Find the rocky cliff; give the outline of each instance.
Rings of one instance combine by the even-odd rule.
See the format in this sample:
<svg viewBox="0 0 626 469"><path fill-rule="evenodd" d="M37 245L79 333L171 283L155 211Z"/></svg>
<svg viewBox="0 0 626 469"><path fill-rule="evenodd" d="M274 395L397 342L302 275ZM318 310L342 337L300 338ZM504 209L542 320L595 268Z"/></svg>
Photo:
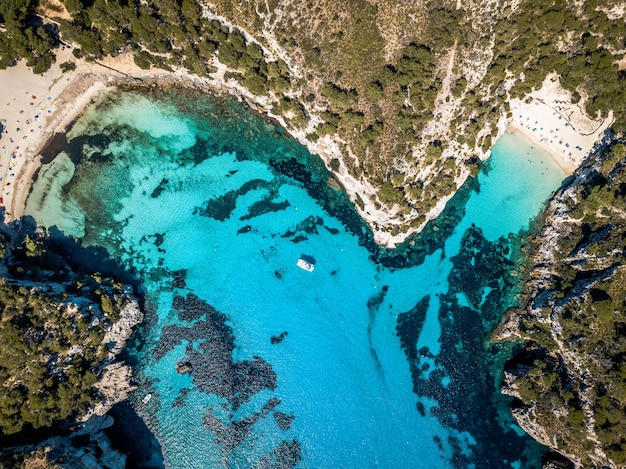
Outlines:
<svg viewBox="0 0 626 469"><path fill-rule="evenodd" d="M0 384L3 390L0 394L0 445L5 448L0 452L0 467L12 467L30 461L41 460L67 467L124 467L124 455L112 451L103 430L112 423L105 415L112 405L126 398L133 389L131 368L119 361L118 357L135 326L141 322L142 315L131 285L127 283L131 277L107 258L102 250L87 249L60 235L51 236L26 218L0 227Z"/></svg>
<svg viewBox="0 0 626 469"><path fill-rule="evenodd" d="M541 232L533 242L533 253L530 259L530 278L526 285L528 303L524 308L510 313L507 321L497 332L497 339L522 340L523 346L518 353L506 366L503 392L517 398L512 410L520 425L538 441L567 457L578 467L623 467L626 463L626 325L625 306L626 272L624 244L626 239L626 145L614 142L596 153L552 200L545 215Z"/></svg>

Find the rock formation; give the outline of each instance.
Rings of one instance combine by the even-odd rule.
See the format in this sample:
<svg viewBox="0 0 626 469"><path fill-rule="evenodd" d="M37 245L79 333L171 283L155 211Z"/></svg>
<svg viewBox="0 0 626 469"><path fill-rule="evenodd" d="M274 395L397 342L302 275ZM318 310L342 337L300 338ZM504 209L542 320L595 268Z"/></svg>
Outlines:
<svg viewBox="0 0 626 469"><path fill-rule="evenodd" d="M575 175L549 204L540 234L532 243L533 252L529 260L530 276L526 286L528 301L524 308L510 313L507 321L496 333L496 339L523 340L525 345L507 365L503 382L503 392L514 397L513 413L521 427L537 440L568 458L578 467L623 467L626 462L626 383L624 379L626 348L624 333L626 329L624 290L626 271L623 245L626 235L626 146L618 141L600 149Z"/></svg>

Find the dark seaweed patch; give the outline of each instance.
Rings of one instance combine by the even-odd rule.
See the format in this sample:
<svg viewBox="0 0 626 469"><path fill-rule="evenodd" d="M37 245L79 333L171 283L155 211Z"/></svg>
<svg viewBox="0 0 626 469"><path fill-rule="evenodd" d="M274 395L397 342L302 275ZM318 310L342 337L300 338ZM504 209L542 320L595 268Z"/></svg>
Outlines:
<svg viewBox="0 0 626 469"><path fill-rule="evenodd" d="M173 302L173 306L178 312L178 316L181 321L192 321L198 319L204 315L211 315L220 314L213 307L197 297L194 293L190 293L185 297L175 296Z"/></svg>
<svg viewBox="0 0 626 469"><path fill-rule="evenodd" d="M229 456L252 432L255 424L262 418L264 418L271 412L279 427L283 431L288 431L295 416L274 410L280 403L280 399L272 398L265 403L260 412L255 412L245 418L227 423L222 419L216 416L214 410L209 408L204 417L204 426L213 433L216 443L223 448L224 463ZM291 450L285 446L283 442L279 447L272 451L273 458L268 455L263 457L258 467L291 467L288 462L299 461L300 455L299 447L290 446ZM267 462L275 461L273 465L268 466Z"/></svg>
<svg viewBox="0 0 626 469"><path fill-rule="evenodd" d="M205 139L197 138L195 144L187 150L193 155L193 161L196 166L200 164L213 155L218 154L219 150L212 143Z"/></svg>
<svg viewBox="0 0 626 469"><path fill-rule="evenodd" d="M170 182L165 178L163 178L159 184L153 191L150 196L151 198L155 198L159 197L161 193L165 190L167 185Z"/></svg>
<svg viewBox="0 0 626 469"><path fill-rule="evenodd" d="M222 408L227 412L226 418L219 416L210 408L204 416L204 425L214 434L216 443L222 447L226 459L251 433L256 422L271 413L281 429L290 428L294 415L274 411L281 401L276 398L270 398L260 410L238 420L232 420L234 412L256 395L263 390L274 390L276 386L276 376L270 365L257 355L252 360L234 361L233 354L235 347L232 329L227 325L228 317L190 292L186 297L175 295L172 306L177 312L181 321L194 321L190 326L184 327L173 325L164 327L160 338L153 351L154 356L158 361L169 351L184 341L188 342L184 358L178 362L177 371L190 374L198 391L216 395L226 400ZM299 461L300 455L299 448L292 445L279 446L267 460L279 464L271 467L289 467L290 461ZM182 391L180 396L174 403L174 408L184 405Z"/></svg>
<svg viewBox="0 0 626 469"><path fill-rule="evenodd" d="M156 233L152 236L154 237L154 242L153 242L156 247L160 247L163 243L164 241L165 233ZM145 240L144 239L143 237L141 241Z"/></svg>
<svg viewBox="0 0 626 469"><path fill-rule="evenodd" d="M278 344L280 343L287 337L288 333L287 331L283 331L280 335L276 336L276 335L271 336L271 344Z"/></svg>
<svg viewBox="0 0 626 469"><path fill-rule="evenodd" d="M259 179L253 179L245 183L238 189L229 191L218 197L208 200L204 208L198 207L194 208L194 214L212 218L218 221L223 221L227 220L235 209L238 197L252 191L272 185L266 181Z"/></svg>
<svg viewBox="0 0 626 469"><path fill-rule="evenodd" d="M284 413L276 410L273 414L274 419L275 419L278 426L282 431L286 431L290 429L292 422L295 417L293 413L289 414Z"/></svg>
<svg viewBox="0 0 626 469"><path fill-rule="evenodd" d="M290 203L287 201L277 202L273 202L272 198L268 197L263 199L252 204L249 208L247 214L240 217L240 221L245 221L255 217L257 217L267 213L276 212L284 210L290 206Z"/></svg>
<svg viewBox="0 0 626 469"><path fill-rule="evenodd" d="M97 134L93 135L87 134L81 134L68 141L66 146L64 147L64 151L68 154L72 162L77 165L90 153L84 150L86 148L98 149L102 150L108 147L113 141L112 137L104 134ZM105 159L100 152L96 152L93 154L97 156L92 161L101 163L111 159L109 155ZM92 160L92 156L88 158Z"/></svg>
<svg viewBox="0 0 626 469"><path fill-rule="evenodd" d="M370 353L378 368L382 370L382 367L376 351L373 345L372 336L371 336L374 323L375 323L376 315L388 291L389 287L385 284L378 293L372 296L367 302L368 312L368 322L367 331Z"/></svg>
<svg viewBox="0 0 626 469"><path fill-rule="evenodd" d="M499 409L507 407L506 398L497 392L498 375L511 351L503 346L489 343L491 333L503 311L509 307L518 283L510 274L514 262L508 257L511 250L509 241L504 239L492 243L485 239L480 229L472 225L463 236L461 249L458 255L449 260L454 264L448 279L449 293L440 295L439 321L441 325L440 352L435 356L427 348L415 349L424 322L429 303L423 298L414 309L398 316L397 333L410 365L414 391L419 395L438 400L439 406L430 411L446 426L482 436L472 448L472 455L464 454L461 442L450 437L448 442L456 451L454 462L456 467L466 467L471 464L486 468L499 468L504 460L521 460L523 467L532 467L533 448L539 446L528 437L516 435L507 422L497 425L502 419ZM471 307L461 306L456 298L460 293L469 300ZM436 367L429 366L434 360Z"/></svg>
<svg viewBox="0 0 626 469"><path fill-rule="evenodd" d="M292 242L297 243L302 241L308 239L305 235L306 234L310 235L319 233L317 227L320 226L324 226L322 217L316 217L311 215L302 220L293 230L289 230L282 234L280 238L292 238Z"/></svg>
<svg viewBox="0 0 626 469"><path fill-rule="evenodd" d="M62 151L64 150L68 142L66 133L55 133L52 138L48 141L44 147L41 152L41 164L48 164L53 161L56 156Z"/></svg>
<svg viewBox="0 0 626 469"><path fill-rule="evenodd" d="M396 332L400 340L400 344L408 359L414 384L414 391L419 392L416 388L416 384L419 380L420 373L419 368L418 355L416 345L425 320L430 301L430 296L425 296L412 308L409 311L399 314L397 320Z"/></svg>
<svg viewBox="0 0 626 469"><path fill-rule="evenodd" d="M262 409L262 412L263 416L264 416L273 411L281 402L278 398L272 397L265 403Z"/></svg>
<svg viewBox="0 0 626 469"><path fill-rule="evenodd" d="M260 462L255 467L255 469L290 469L296 467L302 458L301 451L301 444L295 439L290 442L283 441L280 446L264 456Z"/></svg>
<svg viewBox="0 0 626 469"><path fill-rule="evenodd" d="M301 461L301 444L295 439L290 442L283 441L279 447L279 448L274 451L274 457L276 461L275 467L283 469L293 468Z"/></svg>
<svg viewBox="0 0 626 469"><path fill-rule="evenodd" d="M205 208L196 208L193 213L202 216L212 218L218 221L225 221L230 217L236 206L238 195L237 191L230 191L223 195L209 200L206 204Z"/></svg>
<svg viewBox="0 0 626 469"><path fill-rule="evenodd" d="M209 409L205 415L204 420L204 426L210 430L215 437L215 442L224 448L224 456L227 457L233 450L239 446L242 442L251 432L254 425L261 417L261 413L257 412L241 420L229 422L231 424L226 424L214 414L212 409Z"/></svg>
<svg viewBox="0 0 626 469"><path fill-rule="evenodd" d="M158 360L184 340L189 341L183 361L190 363L191 368L190 373L196 387L202 392L215 394L228 400L233 409L237 408L263 389L273 390L276 386L276 376L271 366L257 355L251 360L233 361L234 339L232 329L226 324L228 317L190 292L186 297L174 296L173 306L182 321L197 321L188 327L183 327L176 325L167 326L162 329L162 334L153 351L154 357ZM192 345L198 341L197 349Z"/></svg>
<svg viewBox="0 0 626 469"><path fill-rule="evenodd" d="M174 271L172 274L172 285L176 288L181 288L181 289L186 287L186 282L187 270L185 269L179 269L181 270Z"/></svg>

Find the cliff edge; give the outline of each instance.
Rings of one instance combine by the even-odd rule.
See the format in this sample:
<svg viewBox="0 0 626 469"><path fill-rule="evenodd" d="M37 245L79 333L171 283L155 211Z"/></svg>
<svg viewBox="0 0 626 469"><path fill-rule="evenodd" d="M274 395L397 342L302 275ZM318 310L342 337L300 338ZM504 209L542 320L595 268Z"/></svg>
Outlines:
<svg viewBox="0 0 626 469"><path fill-rule="evenodd" d="M52 236L26 218L0 225L0 381L3 391L0 395L0 456L1 467L13 467L29 461L45 460L49 463L74 460L78 467L124 467L124 456L111 449L106 435L101 431L112 423L106 412L116 403L125 399L134 388L131 368L118 359L134 327L144 319L129 281L131 277L107 258L102 250L81 247L75 241L56 234Z"/></svg>
<svg viewBox="0 0 626 469"><path fill-rule="evenodd" d="M530 264L530 278L526 285L528 301L524 308L509 313L507 320L496 333L497 340L520 340L524 345L506 366L502 392L515 397L513 413L520 425L534 438L571 460L576 467L623 467L626 463L626 326L624 291L626 287L626 255L624 249L626 234L626 145L618 141L596 152L549 204L541 232L533 242Z"/></svg>

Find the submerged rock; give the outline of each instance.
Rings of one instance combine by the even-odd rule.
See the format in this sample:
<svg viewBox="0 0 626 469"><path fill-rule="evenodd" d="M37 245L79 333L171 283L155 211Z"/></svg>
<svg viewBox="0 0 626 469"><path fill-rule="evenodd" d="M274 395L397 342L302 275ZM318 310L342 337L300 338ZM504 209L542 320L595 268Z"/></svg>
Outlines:
<svg viewBox="0 0 626 469"><path fill-rule="evenodd" d="M274 335L271 338L271 343L274 344L278 344L280 343L287 337L288 333L286 330L279 335L278 336Z"/></svg>
<svg viewBox="0 0 626 469"><path fill-rule="evenodd" d="M185 374L190 372L193 368L191 363L187 361L183 362L181 362L177 363L176 368L177 373L181 374Z"/></svg>

